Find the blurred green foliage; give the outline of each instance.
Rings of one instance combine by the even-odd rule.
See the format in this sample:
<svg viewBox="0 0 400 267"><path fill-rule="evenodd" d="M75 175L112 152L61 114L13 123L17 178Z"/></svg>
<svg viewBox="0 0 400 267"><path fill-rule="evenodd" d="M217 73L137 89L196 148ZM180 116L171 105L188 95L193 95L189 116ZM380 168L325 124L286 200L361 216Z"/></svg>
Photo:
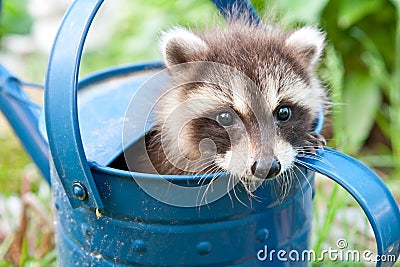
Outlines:
<svg viewBox="0 0 400 267"><path fill-rule="evenodd" d="M27 11L26 4L27 6L27 0L3 0L2 3L0 21L0 37L4 35L11 34L25 34L29 33L32 23L31 17Z"/></svg>
<svg viewBox="0 0 400 267"><path fill-rule="evenodd" d="M122 8L118 10L118 18L116 22L118 26L114 32L109 33L111 42L106 45L106 49L102 49L102 54L100 57L97 51L88 51L83 58L83 64L81 73L87 73L96 69L100 69L109 66L114 66L117 64L126 64L139 61L147 60L160 59L160 55L157 44L161 31L177 25L195 28L201 28L209 22L217 18L217 12L211 1L205 0L153 0L151 1L122 1Z"/></svg>
<svg viewBox="0 0 400 267"><path fill-rule="evenodd" d="M4 134L0 136L1 147L0 154L0 192L7 195L13 192L18 192L20 188L20 178L22 174L24 166L28 164L30 160L21 147L15 138L12 138ZM5 0L0 1L1 5L0 23L0 37L12 34L29 34L32 24L32 20L27 10L27 0ZM0 117L0 128L2 121Z"/></svg>
<svg viewBox="0 0 400 267"><path fill-rule="evenodd" d="M388 177L387 182L398 198L400 190L397 178L400 174L400 0L252 0L253 4L260 13L283 21L285 25L298 27L307 24L316 25L327 33L327 47L319 69L320 76L330 89L332 105L330 119L326 125L332 129L330 145L336 147L365 161L369 166L382 168L381 174ZM87 50L84 55L81 70L82 75L108 67L146 60L161 59L157 47L157 41L160 31L175 25L199 28L219 19L213 5L207 0L153 0L151 1L122 1L122 7L118 12L115 30L111 32L103 32L108 40L104 45L96 50ZM19 157L14 143L2 142L0 153L0 186L2 191L17 191L19 187L16 183L7 181L18 181L23 168L28 160L26 155ZM22 34L29 33L32 21L26 10L27 0L3 0L3 10L0 20L0 36L17 33ZM315 249L320 251L332 225L336 212L349 204L344 193L336 188L328 196L321 196L316 203L327 202L328 208L321 225L316 225ZM38 66L34 57L27 57L27 67L37 73ZM55 255L54 251L46 258L40 260L53 262ZM30 257L28 252L25 259Z"/></svg>
<svg viewBox="0 0 400 267"><path fill-rule="evenodd" d="M20 192L20 180L25 166L29 164L30 160L17 140L8 136L0 137L1 148L0 155L0 194L3 194L7 196L15 192Z"/></svg>

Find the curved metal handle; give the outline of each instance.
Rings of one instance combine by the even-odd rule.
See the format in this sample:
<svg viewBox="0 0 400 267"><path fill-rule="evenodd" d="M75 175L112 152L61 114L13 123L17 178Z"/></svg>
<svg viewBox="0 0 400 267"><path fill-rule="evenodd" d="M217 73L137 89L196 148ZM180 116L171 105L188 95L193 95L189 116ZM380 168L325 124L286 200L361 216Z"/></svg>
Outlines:
<svg viewBox="0 0 400 267"><path fill-rule="evenodd" d="M378 254L385 257L391 255L398 256L400 252L400 213L399 208L393 196L382 180L370 169L366 165L351 157L330 148L325 148L317 158L305 157L298 157L297 164L325 175L339 184L353 196L363 209L374 231L377 244ZM395 262L377 262L377 266L391 266Z"/></svg>
<svg viewBox="0 0 400 267"><path fill-rule="evenodd" d="M84 44L90 25L104 0L76 0L71 6L64 18L55 40L50 58L46 77L45 110L46 125L50 149L54 165L66 193L73 208L83 206L102 209L103 205L92 176L83 147L79 126L77 106L77 89L79 68ZM241 12L248 11L252 19L259 20L249 0L212 0L223 15L229 14L230 10L237 9ZM73 186L74 182L77 187Z"/></svg>
<svg viewBox="0 0 400 267"><path fill-rule="evenodd" d="M79 69L82 52L87 33L96 13L104 0L80 0L73 3L64 18L55 40L50 58L46 77L45 92L45 115L47 132L50 149L54 165L66 193L73 208L84 206L102 209L103 204L96 187L86 158L82 143L78 121L77 100L77 88ZM75 187L72 184L79 182Z"/></svg>

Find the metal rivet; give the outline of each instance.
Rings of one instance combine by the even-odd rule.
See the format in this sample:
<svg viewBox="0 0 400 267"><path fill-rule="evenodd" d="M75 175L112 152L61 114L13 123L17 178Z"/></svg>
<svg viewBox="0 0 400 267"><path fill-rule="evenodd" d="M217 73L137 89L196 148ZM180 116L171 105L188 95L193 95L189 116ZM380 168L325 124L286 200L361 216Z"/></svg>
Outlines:
<svg viewBox="0 0 400 267"><path fill-rule="evenodd" d="M87 193L86 188L82 184L78 182L74 182L72 186L72 190L75 197L82 201L86 199L87 197Z"/></svg>
<svg viewBox="0 0 400 267"><path fill-rule="evenodd" d="M88 224L86 223L82 223L81 226L81 230L84 235L90 236L92 233L90 228Z"/></svg>
<svg viewBox="0 0 400 267"><path fill-rule="evenodd" d="M197 252L201 255L206 255L210 253L211 251L211 247L212 249L211 243L207 241L203 241L198 243L196 249L197 247Z"/></svg>
<svg viewBox="0 0 400 267"><path fill-rule="evenodd" d="M55 199L54 204L57 211L58 209L59 211L60 207L58 199Z"/></svg>
<svg viewBox="0 0 400 267"><path fill-rule="evenodd" d="M137 239L138 240L134 240L132 244L133 249L138 253L142 254L143 253L147 250L146 245L146 244L143 240Z"/></svg>
<svg viewBox="0 0 400 267"><path fill-rule="evenodd" d="M256 233L256 237L257 241L261 242L266 240L268 238L269 234L269 233L268 229L264 228L259 229Z"/></svg>

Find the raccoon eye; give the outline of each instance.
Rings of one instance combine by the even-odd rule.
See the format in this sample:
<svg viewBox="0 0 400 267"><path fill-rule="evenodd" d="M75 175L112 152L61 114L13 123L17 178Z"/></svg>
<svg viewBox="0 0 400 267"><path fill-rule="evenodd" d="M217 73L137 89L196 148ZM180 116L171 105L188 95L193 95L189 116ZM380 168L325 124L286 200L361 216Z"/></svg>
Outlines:
<svg viewBox="0 0 400 267"><path fill-rule="evenodd" d="M278 121L282 122L286 122L291 119L292 112L291 108L287 106L282 106L278 108L276 115Z"/></svg>
<svg viewBox="0 0 400 267"><path fill-rule="evenodd" d="M234 121L234 117L232 113L228 111L224 111L224 112L219 113L216 118L217 122L222 126L225 127L231 126L232 125Z"/></svg>

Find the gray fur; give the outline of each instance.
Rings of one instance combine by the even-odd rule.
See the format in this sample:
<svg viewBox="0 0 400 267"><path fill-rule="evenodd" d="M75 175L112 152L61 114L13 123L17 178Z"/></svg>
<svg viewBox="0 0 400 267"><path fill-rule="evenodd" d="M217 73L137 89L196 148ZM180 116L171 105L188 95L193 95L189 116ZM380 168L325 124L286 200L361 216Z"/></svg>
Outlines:
<svg viewBox="0 0 400 267"><path fill-rule="evenodd" d="M294 158L298 152L320 145L321 138L310 137L313 122L317 117L320 110L326 108L327 98L326 92L314 73L315 67L322 53L325 35L315 28L307 27L296 30L286 31L262 24L252 24L245 17L229 22L227 26L196 33L177 27L165 32L160 44L166 66L170 68L173 81L177 86L175 90L161 99L156 107L156 126L152 135L148 139L149 156L157 170L162 173L175 174L210 172L221 170L227 171L237 176L251 177L250 166L256 160L270 160L274 157L278 158L282 165L282 174L293 167ZM217 73L211 68L188 68L182 73L174 73L174 66L191 62L213 62L223 64L243 74L251 81L252 85L245 79ZM231 108L240 119L240 127L221 129L215 121L215 116L219 110ZM276 121L276 111L282 104L292 107L293 116L291 121L284 123ZM178 167L168 159L168 155L177 158L179 153L196 163L192 165L185 164L185 168ZM216 149L204 168L196 168L197 161L209 150ZM201 81L201 75L216 81L221 81L221 87L199 82L187 85L185 81ZM202 138L214 141L214 147L203 142L203 149L201 144ZM179 112L175 110L178 106L182 106ZM182 105L186 101L193 104Z"/></svg>

